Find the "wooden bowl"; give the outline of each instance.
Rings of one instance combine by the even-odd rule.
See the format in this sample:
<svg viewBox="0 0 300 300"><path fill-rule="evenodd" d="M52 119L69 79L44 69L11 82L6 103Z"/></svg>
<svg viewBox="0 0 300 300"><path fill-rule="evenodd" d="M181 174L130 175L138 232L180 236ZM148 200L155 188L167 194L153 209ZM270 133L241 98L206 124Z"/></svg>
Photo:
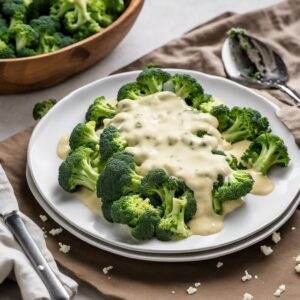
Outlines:
<svg viewBox="0 0 300 300"><path fill-rule="evenodd" d="M111 25L104 30L83 40L51 53L22 58L12 59L0 59L0 94L6 94L18 93L48 87L57 84L65 79L82 71L94 64L110 52L125 36L133 25L143 5L144 0L128 0L126 9L120 17Z"/></svg>

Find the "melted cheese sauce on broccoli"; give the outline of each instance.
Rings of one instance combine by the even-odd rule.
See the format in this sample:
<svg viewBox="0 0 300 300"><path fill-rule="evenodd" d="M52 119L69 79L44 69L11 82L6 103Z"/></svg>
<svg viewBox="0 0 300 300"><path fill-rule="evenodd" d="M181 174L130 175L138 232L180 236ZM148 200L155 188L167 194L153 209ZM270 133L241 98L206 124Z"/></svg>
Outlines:
<svg viewBox="0 0 300 300"><path fill-rule="evenodd" d="M152 168L164 168L168 174L183 179L189 188L193 190L198 206L197 213L189 224L194 234L208 235L220 231L223 227L223 216L218 215L213 211L211 191L218 175L226 176L230 174L230 168L223 155L212 155L211 149L225 150L225 145L217 128L218 124L217 120L209 114L201 113L192 109L181 99L171 92L160 92L140 99L137 101L123 100L118 103L118 113L114 118L105 120L105 125L109 124L118 128L129 145L126 150L134 155L138 167L137 172L144 176ZM223 209L228 213L243 204L242 200L228 201ZM196 136L199 131L208 132L202 138Z"/></svg>

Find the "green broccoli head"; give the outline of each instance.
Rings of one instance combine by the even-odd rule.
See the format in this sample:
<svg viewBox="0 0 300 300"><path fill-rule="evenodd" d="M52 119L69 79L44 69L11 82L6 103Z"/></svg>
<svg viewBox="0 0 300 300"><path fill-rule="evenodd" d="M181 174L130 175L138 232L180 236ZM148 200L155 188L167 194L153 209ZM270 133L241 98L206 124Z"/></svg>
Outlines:
<svg viewBox="0 0 300 300"><path fill-rule="evenodd" d="M125 9L125 5L124 0L104 0L104 1L106 8L107 12L113 15L118 15L124 11Z"/></svg>
<svg viewBox="0 0 300 300"><path fill-rule="evenodd" d="M102 27L106 27L110 25L114 21L115 17L107 12L107 8L105 3L104 1L94 0L90 0L88 3L88 10L93 20L94 20Z"/></svg>
<svg viewBox="0 0 300 300"><path fill-rule="evenodd" d="M2 2L2 11L3 15L4 15L11 18L15 21L17 20L24 21L26 14L27 9L23 1L24 0L5 0L3 1Z"/></svg>
<svg viewBox="0 0 300 300"><path fill-rule="evenodd" d="M230 109L226 106L222 104L223 105L217 105L212 107L211 111L209 113L215 117L218 121L218 129L220 132L224 132L226 130L231 126L233 121L232 120L230 116Z"/></svg>
<svg viewBox="0 0 300 300"><path fill-rule="evenodd" d="M113 202L111 209L111 215L114 223L119 223L128 225L132 228L131 232L134 237L139 240L145 240L149 239L153 237L155 233L155 229L160 219L159 211L150 204L149 199L142 199L139 195L133 194L132 195L124 196L118 200Z"/></svg>
<svg viewBox="0 0 300 300"><path fill-rule="evenodd" d="M23 22L15 22L11 29L11 33L14 38L15 42L16 48L17 53L23 49L27 48L32 49L37 45L38 41L39 35L30 25L22 23Z"/></svg>
<svg viewBox="0 0 300 300"><path fill-rule="evenodd" d="M253 179L249 173L243 170L232 170L231 174L224 178L220 175L218 179L214 184L212 195L213 201L212 199L213 207L214 211L218 214L223 214L223 207L222 202L227 201L236 200L244 196L249 193L252 189L254 183Z"/></svg>
<svg viewBox="0 0 300 300"><path fill-rule="evenodd" d="M58 181L60 185L65 191L69 192L73 192L77 190L81 186L85 187L93 191L95 190L96 184L99 174L97 170L91 166L91 156L93 152L90 148L79 147L71 153L61 165L59 169Z"/></svg>
<svg viewBox="0 0 300 300"><path fill-rule="evenodd" d="M240 169L240 165L238 160L236 156L235 158L235 156L231 154L231 155L226 156L226 160L228 163L231 169L236 170Z"/></svg>
<svg viewBox="0 0 300 300"><path fill-rule="evenodd" d="M151 94L154 93L162 91L163 87L163 84L169 80L171 76L169 73L162 70L158 68L147 68L142 71L137 78L137 83L138 81L141 85L146 87L146 88Z"/></svg>
<svg viewBox="0 0 300 300"><path fill-rule="evenodd" d="M60 21L59 23L59 18L58 18L54 16L48 16L44 15L46 16L41 16L37 18L30 21L30 24L33 29L37 32L41 34L46 33L52 34L61 30Z"/></svg>
<svg viewBox="0 0 300 300"><path fill-rule="evenodd" d="M103 171L99 177L97 184L97 196L105 202L111 202L117 200L123 196L131 193L135 193L139 192L141 180L142 177L135 172L135 166L134 159L132 155L128 153L120 152L112 156L108 161Z"/></svg>
<svg viewBox="0 0 300 300"><path fill-rule="evenodd" d="M9 41L10 35L6 20L1 16L1 15L0 13L0 41L1 41L7 44Z"/></svg>
<svg viewBox="0 0 300 300"><path fill-rule="evenodd" d="M61 18L69 11L74 9L74 2L69 0L53 0L51 4L50 11L50 15L60 18ZM42 0L41 0L39 1L44 1Z"/></svg>
<svg viewBox="0 0 300 300"><path fill-rule="evenodd" d="M141 83L136 82L132 82L124 85L120 88L118 92L117 99L119 101L125 99L137 100L138 99L143 96L149 95L150 93L150 91L145 87L140 84Z"/></svg>
<svg viewBox="0 0 300 300"><path fill-rule="evenodd" d="M33 112L33 117L35 120L39 120L44 116L45 116L50 109L55 105L57 101L54 99L50 99L46 100L39 102L34 105Z"/></svg>
<svg viewBox="0 0 300 300"><path fill-rule="evenodd" d="M79 41L89 36L101 31L102 29L99 25L95 20L91 19L91 20L86 21L85 25L80 27L73 35L74 39Z"/></svg>
<svg viewBox="0 0 300 300"><path fill-rule="evenodd" d="M15 57L14 49L13 49L7 44L3 41L0 40L0 59L13 58Z"/></svg>
<svg viewBox="0 0 300 300"><path fill-rule="evenodd" d="M156 228L156 237L160 240L165 241L172 240L176 240L186 238L192 234L185 222L185 211L187 203L187 198L174 198L172 202L172 209L167 215L162 218Z"/></svg>
<svg viewBox="0 0 300 300"><path fill-rule="evenodd" d="M27 0L28 4L27 5L27 15L28 19L35 19L39 17L40 16L44 16L49 14L51 3L51 1L47 0Z"/></svg>
<svg viewBox="0 0 300 300"><path fill-rule="evenodd" d="M127 144L126 140L122 137L119 131L116 127L110 125L106 127L105 127L102 132L100 136L100 154L103 162L106 162L114 153L122 151L126 148Z"/></svg>
<svg viewBox="0 0 300 300"><path fill-rule="evenodd" d="M255 139L260 134L269 130L269 123L267 117L262 117L260 113L253 109L249 108L233 107L230 114L233 124L227 129L223 133L224 138L229 142L234 143L239 141L248 139L251 140Z"/></svg>
<svg viewBox="0 0 300 300"><path fill-rule="evenodd" d="M279 137L273 134L269 133L263 133L256 139L254 141L245 152L241 159L241 164L248 168L252 168L264 175L268 172L273 165L288 166L290 160L287 149L285 145L283 140Z"/></svg>
<svg viewBox="0 0 300 300"><path fill-rule="evenodd" d="M84 123L80 123L76 125L71 134L69 140L70 148L73 150L81 146L83 146L88 148L95 149L94 150L99 148L99 138L95 130L97 124L93 121L89 121L91 122Z"/></svg>
<svg viewBox="0 0 300 300"><path fill-rule="evenodd" d="M101 124L102 120L106 118L110 118L116 114L116 107L112 105L107 102L106 101L104 96L100 96L102 97L97 97L94 101L89 107L86 114L86 121L95 121L97 125Z"/></svg>
<svg viewBox="0 0 300 300"><path fill-rule="evenodd" d="M192 102L194 98L195 99L198 99L197 103L203 96L203 89L201 86L194 78L187 74L183 74L177 73L171 77L171 80L173 84L176 95L181 98L186 100L188 102Z"/></svg>

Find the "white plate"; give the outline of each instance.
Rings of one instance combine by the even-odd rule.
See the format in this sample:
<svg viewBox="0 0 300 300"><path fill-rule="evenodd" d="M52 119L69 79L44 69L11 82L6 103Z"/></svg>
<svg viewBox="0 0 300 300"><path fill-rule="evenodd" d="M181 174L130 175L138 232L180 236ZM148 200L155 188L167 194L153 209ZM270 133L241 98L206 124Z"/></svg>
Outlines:
<svg viewBox="0 0 300 300"><path fill-rule="evenodd" d="M61 101L42 119L33 132L28 149L28 164L35 184L48 205L57 213L71 224L84 232L105 242L120 247L137 251L156 253L181 253L207 250L224 246L250 236L261 230L280 217L292 202L299 190L299 181L297 177L300 172L300 151L290 133L275 115L275 106L262 97L254 93L247 88L223 78L208 75L194 71L169 69L170 73L179 72L184 72L193 76L203 85L204 89L228 105L250 106L269 118L273 131L284 139L288 147L291 159L291 165L287 168L279 168L272 171L271 176L275 184L275 190L269 195L262 197L250 195L246 197L246 204L226 218L224 229L219 233L208 236L201 236L195 235L180 241L162 242L154 239L146 242L139 242L133 239L124 228L116 224L112 224L96 216L87 209L81 202L76 199L76 195L64 192L59 186L57 182L58 169L61 161L56 154L57 141L64 135L71 132L76 123L84 121L85 111L96 96L103 95L110 99L115 97L120 86L135 79L139 71L115 75L96 81L73 92Z"/></svg>
<svg viewBox="0 0 300 300"><path fill-rule="evenodd" d="M68 222L57 214L47 203L40 194L34 184L28 168L26 170L26 176L29 188L37 201L50 217L65 229L78 238L98 248L114 254L134 259L150 261L165 262L182 262L206 260L221 257L239 251L260 241L269 236L283 225L293 214L300 202L300 197L297 197L292 203L285 213L277 220L263 230L255 234L248 238L241 240L238 242L217 249L204 251L181 254L177 253L173 254L144 253L123 249L104 242L89 235L68 223Z"/></svg>

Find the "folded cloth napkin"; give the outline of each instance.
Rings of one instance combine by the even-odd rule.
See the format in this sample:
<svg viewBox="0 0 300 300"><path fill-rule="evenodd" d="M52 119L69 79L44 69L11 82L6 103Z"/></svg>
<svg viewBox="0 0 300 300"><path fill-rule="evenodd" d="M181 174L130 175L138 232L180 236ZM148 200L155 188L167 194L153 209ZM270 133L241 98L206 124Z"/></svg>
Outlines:
<svg viewBox="0 0 300 300"><path fill-rule="evenodd" d="M30 262L17 242L12 234L1 219L0 222L0 283L10 276L16 280L21 290L22 297L26 300L50 299L49 293L42 281L32 266ZM35 242L52 269L67 291L70 296L74 295L77 290L77 283L72 279L66 276L59 271L52 255L46 246L43 231L28 217L21 213L21 216L27 228ZM0 197L9 197L17 202L11 186L6 184L7 180L6 175L1 165L0 166Z"/></svg>

